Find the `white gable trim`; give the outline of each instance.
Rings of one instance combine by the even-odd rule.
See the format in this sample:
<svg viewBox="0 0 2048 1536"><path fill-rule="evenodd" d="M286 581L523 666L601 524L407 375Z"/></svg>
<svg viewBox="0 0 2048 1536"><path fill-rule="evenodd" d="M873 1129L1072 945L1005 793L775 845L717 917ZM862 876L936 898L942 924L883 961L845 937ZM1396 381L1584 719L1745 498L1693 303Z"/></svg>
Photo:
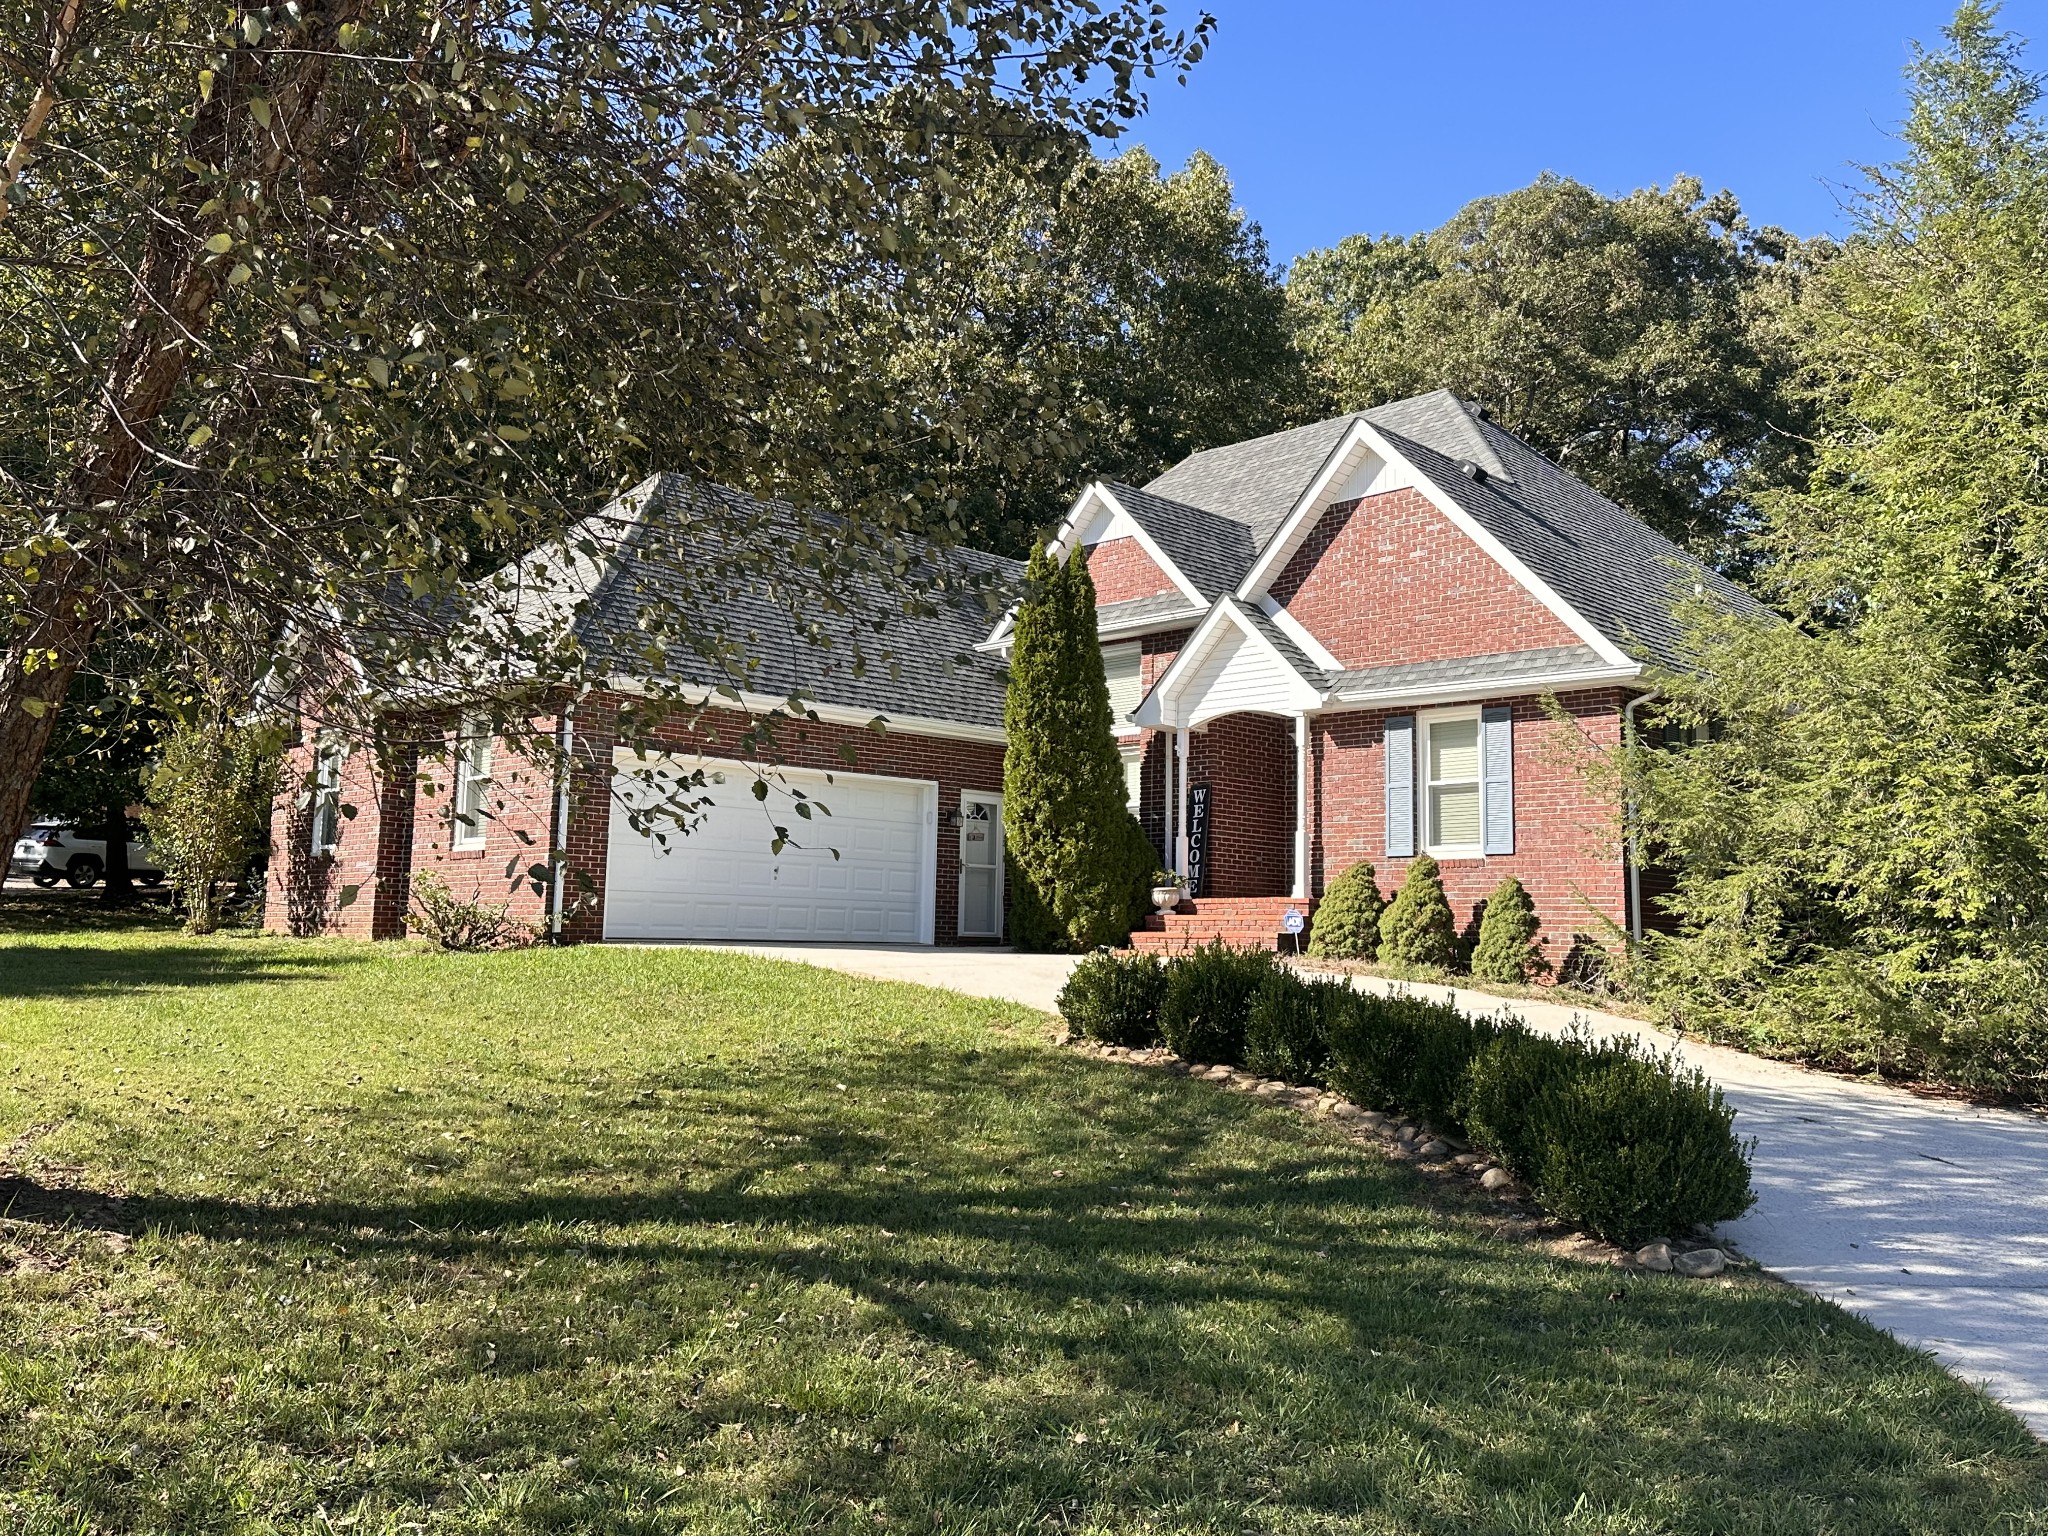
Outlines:
<svg viewBox="0 0 2048 1536"><path fill-rule="evenodd" d="M1247 711L1289 716L1322 707L1324 696L1261 631L1235 599L1227 597L1218 601L1130 717L1134 725L1144 728L1188 728L1224 714ZM1189 697L1190 685L1201 679L1214 650L1227 639L1251 648L1277 672L1276 685L1270 697L1205 712L1202 696Z"/></svg>
<svg viewBox="0 0 2048 1536"><path fill-rule="evenodd" d="M1099 512L1108 514L1109 524L1092 543L1127 536L1135 539L1148 556L1192 604L1206 608L1209 600L1179 569L1141 524L1121 504L1101 481L1090 483L1077 499L1049 546L1049 551L1060 559L1066 558L1089 525L1090 516Z"/></svg>
<svg viewBox="0 0 2048 1536"><path fill-rule="evenodd" d="M1323 508L1321 498L1356 446L1368 447L1390 465L1401 465L1412 483L1436 509L1604 660L1617 667L1634 666L1635 662L1530 569L1363 418L1346 435L1271 539L1238 590L1241 597L1260 597Z"/></svg>
<svg viewBox="0 0 2048 1536"><path fill-rule="evenodd" d="M1336 672L1346 670L1343 663L1331 653L1313 633L1275 599L1269 596L1263 596L1257 601L1262 612L1317 665L1327 671Z"/></svg>

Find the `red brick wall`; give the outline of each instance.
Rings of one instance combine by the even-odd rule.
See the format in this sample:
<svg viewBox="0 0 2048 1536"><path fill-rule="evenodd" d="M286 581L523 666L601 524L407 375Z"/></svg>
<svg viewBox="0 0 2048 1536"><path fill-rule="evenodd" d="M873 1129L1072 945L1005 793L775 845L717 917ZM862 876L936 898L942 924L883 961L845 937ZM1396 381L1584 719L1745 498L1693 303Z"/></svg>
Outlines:
<svg viewBox="0 0 2048 1536"><path fill-rule="evenodd" d="M1489 701L1512 705L1515 808L1515 854L1443 862L1444 885L1455 915L1468 939L1475 908L1510 873L1522 879L1544 924L1543 941L1553 966L1564 958L1575 932L1599 934L1601 917L1621 925L1625 916L1625 879L1618 805L1589 783L1583 771L1591 748L1611 749L1619 743L1623 693L1605 688L1566 695L1559 700L1568 721L1553 720L1536 697ZM1317 893L1360 859L1373 863L1381 890L1391 896L1404 880L1410 860L1389 860L1384 853L1384 721L1389 713L1414 714L1405 709L1331 713L1311 720L1311 890Z"/></svg>
<svg viewBox="0 0 2048 1536"><path fill-rule="evenodd" d="M1579 638L1416 490L1401 489L1331 506L1273 584L1270 592L1348 668L1579 644Z"/></svg>
<svg viewBox="0 0 2048 1536"><path fill-rule="evenodd" d="M1296 767L1292 721L1256 714L1234 714L1211 722L1190 735L1190 783L1211 785L1210 827L1203 894L1214 897L1286 895L1291 889L1295 820L1294 796Z"/></svg>
<svg viewBox="0 0 2048 1536"><path fill-rule="evenodd" d="M934 935L938 943L959 942L959 833L943 821L958 806L962 789L1001 793L1003 751L1002 746L890 732L881 736L860 727L823 723L781 721L776 724L772 760L786 766L938 781L940 822L933 829L938 845ZM594 695L579 704L577 715L577 780L570 826L568 894L572 903L584 892L584 903L565 925L565 936L578 942L602 936L602 910L587 892L602 890L608 847L612 750L619 737L614 716L619 700ZM660 727L651 744L669 750L760 759L771 757L765 749L743 742L749 717L731 711L711 711L697 720L674 719Z"/></svg>
<svg viewBox="0 0 2048 1536"><path fill-rule="evenodd" d="M1108 604L1180 590L1133 536L1105 540L1089 548L1086 558L1089 571L1096 587L1099 604Z"/></svg>
<svg viewBox="0 0 2048 1536"><path fill-rule="evenodd" d="M413 827L409 812L417 755L409 742L353 750L342 765L338 833L333 853L315 856L311 848L313 743L304 738L287 750L272 815L265 909L266 929L306 936L325 934L372 938L402 937ZM346 906L340 904L351 887L355 896Z"/></svg>
<svg viewBox="0 0 2048 1536"><path fill-rule="evenodd" d="M553 833L555 780L552 762L536 759L503 738L494 741L481 848L454 848L454 722L451 718L424 746L412 809L414 820L413 871L434 869L458 898L509 903L509 916L524 922L540 924L548 918L551 880L541 879L538 890L528 875L531 866L548 864ZM558 723L549 717L527 722L529 732L553 736Z"/></svg>

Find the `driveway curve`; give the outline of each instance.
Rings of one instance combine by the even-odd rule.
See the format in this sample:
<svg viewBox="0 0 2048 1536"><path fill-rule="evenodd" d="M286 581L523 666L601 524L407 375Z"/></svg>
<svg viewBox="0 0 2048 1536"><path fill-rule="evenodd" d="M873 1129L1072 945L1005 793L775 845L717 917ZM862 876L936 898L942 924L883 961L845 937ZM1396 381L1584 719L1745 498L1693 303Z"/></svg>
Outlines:
<svg viewBox="0 0 2048 1536"><path fill-rule="evenodd" d="M1544 1032L1561 1033L1579 1022L1601 1037L1630 1036L1702 1068L1736 1108L1738 1133L1755 1139L1755 1208L1721 1230L1726 1239L1776 1275L1858 1313L1976 1382L2048 1439L2048 1116L1921 1097L1881 1085L1841 1079L1685 1039L1617 1015L1537 1001L1512 1001L1462 988L1405 984L1358 976L1353 985L1447 999L1475 1017L1509 1011ZM914 982L1051 1010L1073 959L972 948L752 945L727 947L883 979Z"/></svg>

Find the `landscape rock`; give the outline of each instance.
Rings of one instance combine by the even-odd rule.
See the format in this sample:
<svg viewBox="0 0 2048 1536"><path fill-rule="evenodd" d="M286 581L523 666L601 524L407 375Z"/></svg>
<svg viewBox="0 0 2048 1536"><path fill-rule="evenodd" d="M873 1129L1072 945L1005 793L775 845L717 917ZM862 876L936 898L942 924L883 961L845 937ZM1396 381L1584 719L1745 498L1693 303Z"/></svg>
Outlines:
<svg viewBox="0 0 2048 1536"><path fill-rule="evenodd" d="M1490 1161L1485 1154L1473 1152L1461 1152L1456 1155L1453 1161L1462 1166L1473 1167L1485 1164Z"/></svg>
<svg viewBox="0 0 2048 1536"><path fill-rule="evenodd" d="M1719 1275L1726 1269L1726 1255L1721 1249L1708 1247L1676 1255L1671 1262L1676 1273L1690 1277L1704 1278Z"/></svg>
<svg viewBox="0 0 2048 1536"><path fill-rule="evenodd" d="M1668 1242L1660 1239L1645 1245L1637 1250L1633 1256L1636 1263L1646 1269L1658 1272L1671 1272L1674 1266L1673 1254Z"/></svg>
<svg viewBox="0 0 2048 1536"><path fill-rule="evenodd" d="M1390 1123L1389 1118L1381 1112L1370 1110L1359 1110L1357 1116L1360 1122L1368 1128L1375 1129L1383 1129Z"/></svg>
<svg viewBox="0 0 2048 1536"><path fill-rule="evenodd" d="M1216 1065L1207 1069L1203 1076L1210 1081L1221 1082L1229 1081L1234 1075L1233 1070L1226 1065Z"/></svg>
<svg viewBox="0 0 2048 1536"><path fill-rule="evenodd" d="M1286 1091L1287 1085L1275 1080L1255 1080L1255 1085L1252 1091L1258 1096L1267 1097L1275 1097Z"/></svg>
<svg viewBox="0 0 2048 1536"><path fill-rule="evenodd" d="M1394 1133L1396 1140L1406 1144L1415 1142L1420 1134L1418 1128L1412 1124L1405 1123L1398 1126Z"/></svg>
<svg viewBox="0 0 2048 1536"><path fill-rule="evenodd" d="M1512 1188L1515 1180L1502 1168L1494 1167L1486 1170L1480 1180L1481 1187L1491 1191L1498 1191Z"/></svg>
<svg viewBox="0 0 2048 1536"><path fill-rule="evenodd" d="M1440 1158L1448 1155L1451 1151L1449 1144L1440 1139L1432 1139L1420 1145L1417 1149L1420 1155L1426 1158Z"/></svg>

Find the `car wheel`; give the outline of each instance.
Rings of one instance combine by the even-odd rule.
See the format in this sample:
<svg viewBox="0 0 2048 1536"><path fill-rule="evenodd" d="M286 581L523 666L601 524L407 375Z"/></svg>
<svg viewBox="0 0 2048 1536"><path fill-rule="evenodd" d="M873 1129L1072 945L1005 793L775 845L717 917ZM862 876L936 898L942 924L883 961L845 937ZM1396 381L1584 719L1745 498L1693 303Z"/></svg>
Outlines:
<svg viewBox="0 0 2048 1536"><path fill-rule="evenodd" d="M102 863L98 858L88 855L78 855L73 857L65 873L65 877L71 888L86 888L95 884L102 874Z"/></svg>
<svg viewBox="0 0 2048 1536"><path fill-rule="evenodd" d="M163 871L144 871L136 877L143 885L152 887L162 884L165 878Z"/></svg>
<svg viewBox="0 0 2048 1536"><path fill-rule="evenodd" d="M35 886L46 889L54 887L59 881L60 877L59 873L45 867L31 875L32 882Z"/></svg>

